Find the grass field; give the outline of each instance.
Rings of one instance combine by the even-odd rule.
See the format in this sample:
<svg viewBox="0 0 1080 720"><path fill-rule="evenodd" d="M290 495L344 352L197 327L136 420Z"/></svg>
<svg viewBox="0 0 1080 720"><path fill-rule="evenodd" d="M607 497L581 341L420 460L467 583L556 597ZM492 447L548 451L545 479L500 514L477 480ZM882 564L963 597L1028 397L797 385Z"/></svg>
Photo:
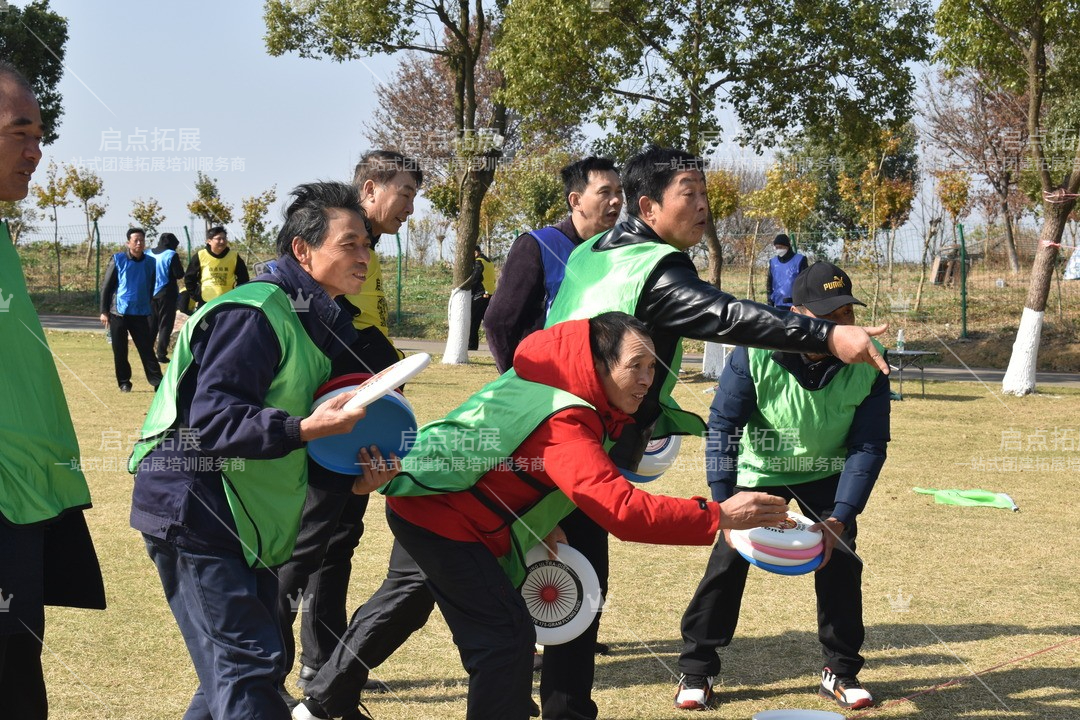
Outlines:
<svg viewBox="0 0 1080 720"><path fill-rule="evenodd" d="M1080 465L1079 391L1065 390L1018 399L994 397L981 384L927 384L927 396L893 404L893 436L888 463L860 523L859 551L865 563L864 590L867 665L861 677L883 705L858 717L903 718L1014 718L1070 720L1080 717L1080 610L1075 553L1080 544L1080 519L1072 498ZM137 431L152 396L142 381L130 395L117 392L104 334L50 333L81 444L95 505L88 518L105 574L109 610L100 612L53 608L48 612L46 667L54 719L162 720L180 718L196 685L191 664L139 536L127 524L132 479L123 469L131 435ZM600 635L613 652L598 659L595 694L602 718L685 718L687 713L672 710L680 617L705 565L708 548L649 546L612 541L611 592ZM724 653L718 707L706 717L745 720L760 710L780 708L836 709L814 695L820 665L811 577L785 578L751 569L737 640ZM437 615L376 673L391 685L394 694L368 697L367 705L378 720L463 717L467 682L446 626ZM491 362L463 366L434 365L409 386L409 396L423 422L439 417L496 374ZM356 560L350 605L364 601L384 577L390 538L382 518L383 500L374 498ZM1022 512L944 507L910 490L915 486L1005 490L1019 503ZM705 493L700 440L685 441L680 466L646 489L683 496ZM675 395L686 409L707 412L710 383L690 374Z"/></svg>

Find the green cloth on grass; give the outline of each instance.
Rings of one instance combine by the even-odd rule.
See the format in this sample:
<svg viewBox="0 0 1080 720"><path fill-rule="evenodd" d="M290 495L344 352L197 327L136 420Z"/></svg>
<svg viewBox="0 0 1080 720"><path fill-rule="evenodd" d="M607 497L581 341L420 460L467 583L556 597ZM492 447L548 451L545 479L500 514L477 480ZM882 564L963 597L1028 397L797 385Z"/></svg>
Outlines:
<svg viewBox="0 0 1080 720"><path fill-rule="evenodd" d="M939 490L916 487L912 489L917 493L933 495L937 504L971 507L988 507L1015 510L1020 510L1010 496L1004 493L997 493L980 489L963 490L949 489Z"/></svg>

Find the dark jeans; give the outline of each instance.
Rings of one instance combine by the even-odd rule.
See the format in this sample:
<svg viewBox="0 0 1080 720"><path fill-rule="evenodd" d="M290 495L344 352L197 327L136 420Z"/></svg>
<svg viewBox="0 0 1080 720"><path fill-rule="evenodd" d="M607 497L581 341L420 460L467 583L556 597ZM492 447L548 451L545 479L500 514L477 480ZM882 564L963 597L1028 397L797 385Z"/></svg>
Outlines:
<svg viewBox="0 0 1080 720"><path fill-rule="evenodd" d="M318 701L330 715L336 717L354 709L372 669L381 664L417 630L425 624L435 604L435 600L419 567L400 542L395 540L391 552L387 577L374 595L354 613L334 652L305 689L306 694Z"/></svg>
<svg viewBox="0 0 1080 720"><path fill-rule="evenodd" d="M177 312L177 293L175 288L166 288L154 297L151 302L152 335L156 336L156 341L154 349L157 358L167 358L168 350Z"/></svg>
<svg viewBox="0 0 1080 720"><path fill-rule="evenodd" d="M703 577L682 619L683 651L678 661L682 673L707 676L719 675L721 664L716 648L729 646L736 629L749 563L720 538L713 549ZM818 620L818 632L825 664L839 675L857 675L865 662L860 652L865 636L862 618L861 561L854 555L857 524L853 520L835 546L828 566L814 574ZM828 518L833 511L838 475L799 485L770 488L753 488L790 500L794 497L805 515L815 521Z"/></svg>
<svg viewBox="0 0 1080 720"><path fill-rule="evenodd" d="M579 637L565 644L545 646L540 686L542 717L546 720L594 720L598 715L598 709L591 697L595 667L595 650L601 613L597 613L595 620ZM609 571L608 548L608 533L580 510L576 510L558 523L567 535L568 544L583 554L596 569L603 597L607 595Z"/></svg>
<svg viewBox="0 0 1080 720"><path fill-rule="evenodd" d="M286 672L292 668L295 655L293 624L297 614L296 600L302 597L304 601L301 614L301 663L317 670L330 658L347 626L346 604L352 557L364 530L363 519L369 496L332 492L309 484L297 540L292 557L278 571L280 590L278 601L278 616L286 651Z"/></svg>
<svg viewBox="0 0 1080 720"><path fill-rule="evenodd" d="M276 618L277 578L271 570L250 568L242 556L200 554L187 551L170 543L144 534L148 552L157 567L166 597L186 644L200 682L183 720L222 720L234 718L258 718L262 720L288 720L291 713L277 689L284 679L284 649Z"/></svg>
<svg viewBox="0 0 1080 720"><path fill-rule="evenodd" d="M26 632L0 636L0 717L24 720L45 720L48 715L48 705L41 661L43 626Z"/></svg>
<svg viewBox="0 0 1080 720"><path fill-rule="evenodd" d="M466 719L471 720L528 720L532 711L531 690L533 646L535 642L535 629L521 594L510 582L495 556L482 543L453 541L411 524L388 512L388 523L399 543L416 559L451 630L463 664L470 677Z"/></svg>
<svg viewBox="0 0 1080 720"><path fill-rule="evenodd" d="M154 355L153 345L154 341L151 325L151 316L139 315L118 315L109 313L109 331L111 339L115 373L118 385L131 382L132 370L128 360L128 345L127 338L129 333L141 360L146 379L154 389L161 383L162 372L159 364Z"/></svg>

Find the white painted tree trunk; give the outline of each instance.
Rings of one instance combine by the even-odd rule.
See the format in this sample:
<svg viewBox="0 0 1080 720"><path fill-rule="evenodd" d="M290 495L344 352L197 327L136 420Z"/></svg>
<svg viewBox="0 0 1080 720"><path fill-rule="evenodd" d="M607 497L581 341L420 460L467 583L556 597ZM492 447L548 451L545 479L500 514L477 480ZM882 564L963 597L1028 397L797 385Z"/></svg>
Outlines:
<svg viewBox="0 0 1080 720"><path fill-rule="evenodd" d="M710 342L706 342L705 345L702 373L705 377L718 380L722 371L728 355L734 346L725 344Z"/></svg>
<svg viewBox="0 0 1080 720"><path fill-rule="evenodd" d="M470 324L472 291L464 289L456 289L451 292L448 308L448 335L442 361L443 364L468 364L468 339Z"/></svg>
<svg viewBox="0 0 1080 720"><path fill-rule="evenodd" d="M1036 388L1036 369L1044 312L1034 310L1025 307L1015 340L1009 364L1002 383L1002 393L1023 396L1034 392Z"/></svg>

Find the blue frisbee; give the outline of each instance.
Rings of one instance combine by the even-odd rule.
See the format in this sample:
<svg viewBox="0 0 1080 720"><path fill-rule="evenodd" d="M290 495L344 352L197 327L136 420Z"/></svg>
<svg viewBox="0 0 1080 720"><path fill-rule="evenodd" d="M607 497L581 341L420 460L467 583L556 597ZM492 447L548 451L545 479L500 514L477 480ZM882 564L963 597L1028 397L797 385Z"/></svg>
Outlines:
<svg viewBox="0 0 1080 720"><path fill-rule="evenodd" d="M306 446L310 457L321 466L334 472L347 475L360 475L362 471L359 465L358 454L362 447L377 446L384 458L389 459L391 452L400 459L410 450L414 442L417 425L414 412L406 399L396 391L391 392L366 406L366 416L358 421L351 432L312 440ZM318 397L314 406L340 393L353 390L357 386L351 385L334 390Z"/></svg>
<svg viewBox="0 0 1080 720"><path fill-rule="evenodd" d="M816 569L822 562L824 555L821 553L805 564L793 566L783 566L767 563L753 558L745 554L741 551L737 550L741 556L751 564L764 570L777 574L791 576L806 574Z"/></svg>

